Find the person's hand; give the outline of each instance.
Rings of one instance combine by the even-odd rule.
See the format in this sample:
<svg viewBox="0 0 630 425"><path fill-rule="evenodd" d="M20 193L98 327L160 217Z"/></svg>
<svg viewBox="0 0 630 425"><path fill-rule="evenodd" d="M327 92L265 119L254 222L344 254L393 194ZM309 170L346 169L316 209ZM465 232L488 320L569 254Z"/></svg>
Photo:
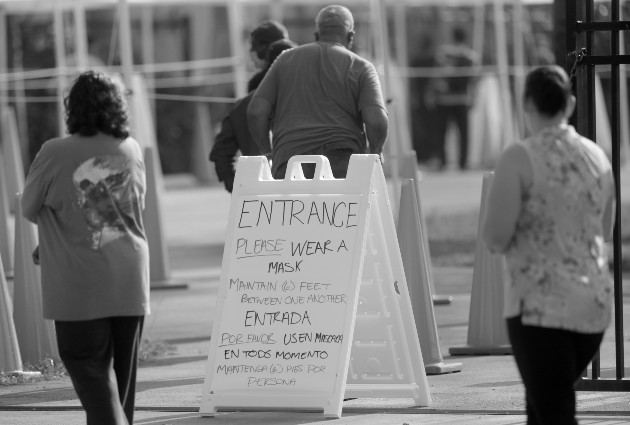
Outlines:
<svg viewBox="0 0 630 425"><path fill-rule="evenodd" d="M32 253L32 259L35 265L40 265L39 246L40 245L36 246Z"/></svg>

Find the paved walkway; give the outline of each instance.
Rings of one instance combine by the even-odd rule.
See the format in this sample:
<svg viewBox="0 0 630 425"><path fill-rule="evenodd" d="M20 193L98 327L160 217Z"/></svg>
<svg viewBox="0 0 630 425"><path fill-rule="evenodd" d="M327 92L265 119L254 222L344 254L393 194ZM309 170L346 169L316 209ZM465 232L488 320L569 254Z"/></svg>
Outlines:
<svg viewBox="0 0 630 425"><path fill-rule="evenodd" d="M203 385L229 207L229 196L220 187L196 187L186 179L170 178L162 200L163 219L169 248L169 262L174 282L187 282L188 289L155 290L151 294L152 313L146 320L145 337L168 344L172 349L166 356L143 363L139 369L136 424L271 424L282 425L305 424L464 424L468 425L497 424L524 424L523 407L523 390L512 356L448 357L448 347L466 345L472 268L434 268L436 293L454 296L453 304L434 307L444 362L461 362L464 368L458 373L428 377L433 404L428 408L416 408L412 399L357 399L344 402L342 419L336 420L325 419L318 413L290 412L224 412L213 418L201 418L197 412ZM69 379L59 381L41 382L9 387L0 387L0 425L71 425L84 423L84 416ZM425 174L422 185L424 210L428 215L463 209L478 210L482 172ZM630 395L626 393L578 392L578 405L581 424L630 424ZM608 332L602 351L602 371L610 373L613 363L612 332ZM548 361L554 361L552 352Z"/></svg>

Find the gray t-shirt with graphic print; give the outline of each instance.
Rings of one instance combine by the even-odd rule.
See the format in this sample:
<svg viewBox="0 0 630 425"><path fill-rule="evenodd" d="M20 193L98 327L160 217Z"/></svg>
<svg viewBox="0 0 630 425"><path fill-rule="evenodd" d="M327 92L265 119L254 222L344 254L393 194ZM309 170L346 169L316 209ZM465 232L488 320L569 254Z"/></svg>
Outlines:
<svg viewBox="0 0 630 425"><path fill-rule="evenodd" d="M142 212L146 187L145 169L141 150L137 142L130 138L123 141L99 134L93 137L72 136L50 140L44 144L31 165L21 199L22 215L38 225L44 318L70 321L95 319L104 317L145 315L149 313L149 261L148 246L142 222Z"/></svg>

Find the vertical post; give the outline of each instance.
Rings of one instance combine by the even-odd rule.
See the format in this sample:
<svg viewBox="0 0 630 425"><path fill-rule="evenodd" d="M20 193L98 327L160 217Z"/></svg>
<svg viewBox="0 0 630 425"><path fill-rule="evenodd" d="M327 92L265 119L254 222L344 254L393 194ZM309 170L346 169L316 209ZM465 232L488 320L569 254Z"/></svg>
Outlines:
<svg viewBox="0 0 630 425"><path fill-rule="evenodd" d="M127 89L131 89L133 86L133 55L131 35L131 27L129 6L127 0L119 0L118 5L119 35L119 44L121 56L121 64L123 80Z"/></svg>
<svg viewBox="0 0 630 425"><path fill-rule="evenodd" d="M564 67L567 73L569 73L573 64L571 53L578 50L576 24L578 18L576 2L572 1L565 5L565 0L554 0L554 21L556 26L563 25L564 33L564 42L562 48L554 46L554 50L556 54L556 59L557 63ZM573 88L574 95L576 91L576 87L574 83ZM574 61L577 58L573 57Z"/></svg>
<svg viewBox="0 0 630 425"><path fill-rule="evenodd" d="M23 55L22 30L18 21L14 20L11 30L13 34L13 42L11 48L13 60L13 81L15 97L15 109L17 117L18 134L21 141L28 141L27 110L25 99L26 93L23 62ZM26 152L28 152L28 145L22 144L21 149L23 158L27 157Z"/></svg>
<svg viewBox="0 0 630 425"><path fill-rule="evenodd" d="M283 4L283 0L272 0L271 5L271 9L270 14L271 18L279 22L282 22L284 17Z"/></svg>
<svg viewBox="0 0 630 425"><path fill-rule="evenodd" d="M142 8L141 17L141 29L142 51L142 60L143 64L154 64L155 60L154 52L155 52L153 28L153 6L147 5ZM153 94L154 90L153 73L149 71L145 72L146 80L146 86L152 111L152 116L155 117L155 100Z"/></svg>
<svg viewBox="0 0 630 425"><path fill-rule="evenodd" d="M7 41L8 37L7 24L7 16L5 6L0 6L0 80L0 113L5 110L8 105L8 81L6 76L8 72L8 52Z"/></svg>
<svg viewBox="0 0 630 425"><path fill-rule="evenodd" d="M578 132L593 140L596 140L595 89L595 70L593 65L577 66L573 87L577 100L575 119L576 128ZM593 0L582 0L576 2L568 1L566 18L567 32L566 37L568 54L574 53L572 60L577 62L580 51L585 47L587 55L593 55L593 33L589 31L578 31L577 22L589 23L593 21ZM592 380L600 379L600 363L599 354L592 360ZM567 57L568 63L573 62Z"/></svg>
<svg viewBox="0 0 630 425"><path fill-rule="evenodd" d="M479 53L480 58L482 59L483 55L483 46L485 39L485 34L486 8L485 4L481 3L475 7L474 14L472 45L474 51ZM477 70L476 76L480 76L480 71L483 64L480 59L475 66Z"/></svg>
<svg viewBox="0 0 630 425"><path fill-rule="evenodd" d="M557 64L564 67L568 73L571 66L569 63L568 53L575 50L575 33L574 33L576 0L572 0L567 3L566 0L553 0L553 34L552 45L555 58ZM573 25L570 29L568 25Z"/></svg>
<svg viewBox="0 0 630 425"><path fill-rule="evenodd" d="M586 69L586 77L588 93L587 98L589 100L587 104L588 122L590 123L589 130L589 138L596 141L596 130L597 126L596 117L596 104L595 89L596 69L594 65L589 65ZM594 11L594 0L586 0L584 14L585 21L590 23L594 21L593 17ZM586 32L586 47L589 55L594 55L594 32Z"/></svg>
<svg viewBox="0 0 630 425"><path fill-rule="evenodd" d="M59 2L55 2L53 13L54 22L55 56L57 88L58 136L63 136L65 129L65 120L64 105L63 101L66 84L67 63L66 62L65 35L63 16L63 11Z"/></svg>
<svg viewBox="0 0 630 425"><path fill-rule="evenodd" d="M524 89L524 72L525 58L523 32L524 13L522 0L516 0L513 7L512 32L513 30L513 58L515 70L515 104L518 127L521 132L520 136L524 136L524 115L523 111L522 100Z"/></svg>
<svg viewBox="0 0 630 425"><path fill-rule="evenodd" d="M574 90L577 100L577 104L575 118L575 124L578 132L595 141L595 96L594 87L595 77L593 65L577 66L574 84ZM574 53L573 57L573 61L578 60L578 54L584 47L587 55L592 55L593 51L593 33L584 31L577 32L576 23L580 21L588 22L592 22L593 6L593 0L585 0L576 2L567 1L567 50L569 54Z"/></svg>
<svg viewBox="0 0 630 425"><path fill-rule="evenodd" d="M247 78L245 56L242 37L243 33L242 8L241 0L230 0L227 5L228 9L228 13L230 40L230 45L234 63L235 83L236 97L243 97L247 92Z"/></svg>
<svg viewBox="0 0 630 425"><path fill-rule="evenodd" d="M615 187L617 200L615 214L615 224L613 236L614 256L614 312L616 360L616 378L621 379L625 376L624 363L623 299L622 276L621 228L621 207L620 176L621 160L620 137L620 81L621 77L619 64L612 63L611 68L611 119L612 153L613 171L616 183ZM620 53L620 31L614 29L611 33L611 55L617 57ZM620 22L620 0L611 0L611 22Z"/></svg>
<svg viewBox="0 0 630 425"><path fill-rule="evenodd" d="M382 90L384 98L390 112L390 134L392 134L391 129L395 130L398 135L400 132L398 126L398 105L395 103L390 104L392 95L390 75L389 47L388 43L389 39L387 9L384 0L372 0L371 5L371 15L376 28L373 35L376 40L375 46L377 52L376 57L382 60L383 77L382 81L383 83ZM399 145L401 142L400 137L390 138L384 148L389 150L389 163L391 166L391 175L394 188L390 196L393 206L397 206L400 192L399 163L401 148Z"/></svg>
<svg viewBox="0 0 630 425"><path fill-rule="evenodd" d="M407 6L405 2L394 2L394 19L396 54L396 65L399 71L397 74L401 79L403 95L405 94L404 99L400 99L399 106L399 112L406 116L400 123L405 125L410 122L409 112L410 108L409 96L410 90L408 71L408 38L406 12ZM404 73L401 74L401 70L405 70ZM401 152L403 151L401 145Z"/></svg>
<svg viewBox="0 0 630 425"><path fill-rule="evenodd" d="M560 44L558 40L561 35L565 36L562 49L558 45L554 45L554 52L556 56L556 62L565 68L566 72L570 73L574 63L577 59L578 45L576 26L577 18L577 6L575 1L570 1L567 5L565 0L554 0L554 31L557 33L562 31L557 28L560 26L565 33L561 34L556 34L556 44ZM582 131L578 122L578 111L583 107L580 103L581 98L578 95L578 88L577 73L573 76L572 87L572 91L577 100L576 107L574 112L570 119L570 123L580 132Z"/></svg>
<svg viewBox="0 0 630 425"><path fill-rule="evenodd" d="M387 43L389 38L386 26L387 16L385 7L382 0L372 0L371 5L371 10L372 20L377 28L374 29L373 36L376 40L375 45L375 56L382 61L383 81L382 91L385 99L387 102L390 95L389 65L388 56L389 49Z"/></svg>
<svg viewBox="0 0 630 425"><path fill-rule="evenodd" d="M86 23L85 8L83 1L78 1L74 3L73 13L75 28L75 48L76 64L80 71L85 70L89 65Z"/></svg>
<svg viewBox="0 0 630 425"><path fill-rule="evenodd" d="M503 142L506 143L514 138L512 123L513 119L510 91L507 40L505 26L505 19L504 0L494 0L494 13L495 39L497 51L497 69L501 90L501 94L503 113L505 114L502 125Z"/></svg>
<svg viewBox="0 0 630 425"><path fill-rule="evenodd" d="M213 175L212 171L208 161L207 152L214 142L213 134L214 136L212 117L209 104L205 102L194 102L193 106L194 110L193 121L194 121L190 152L190 169L199 182L211 182ZM195 35L191 41L190 48L192 59L196 61L206 59L209 55L209 51L208 40L212 40L213 32L217 29L212 25L208 25L209 22L216 22L216 8L203 6L190 6L195 8L191 18L191 22L192 30ZM199 78L203 76L205 70L193 70L192 75Z"/></svg>

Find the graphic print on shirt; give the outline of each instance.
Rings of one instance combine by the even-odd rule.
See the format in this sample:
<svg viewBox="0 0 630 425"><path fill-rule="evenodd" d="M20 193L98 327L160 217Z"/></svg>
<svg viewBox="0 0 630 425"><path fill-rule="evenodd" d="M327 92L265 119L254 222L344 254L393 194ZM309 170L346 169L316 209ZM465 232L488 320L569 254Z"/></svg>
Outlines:
<svg viewBox="0 0 630 425"><path fill-rule="evenodd" d="M91 158L80 165L73 174L73 181L78 194L77 206L84 216L90 233L89 238L90 246L93 250L97 250L125 235L128 230L127 221L132 219L132 212L128 196L131 177L130 168L126 158L122 156L103 156Z"/></svg>

